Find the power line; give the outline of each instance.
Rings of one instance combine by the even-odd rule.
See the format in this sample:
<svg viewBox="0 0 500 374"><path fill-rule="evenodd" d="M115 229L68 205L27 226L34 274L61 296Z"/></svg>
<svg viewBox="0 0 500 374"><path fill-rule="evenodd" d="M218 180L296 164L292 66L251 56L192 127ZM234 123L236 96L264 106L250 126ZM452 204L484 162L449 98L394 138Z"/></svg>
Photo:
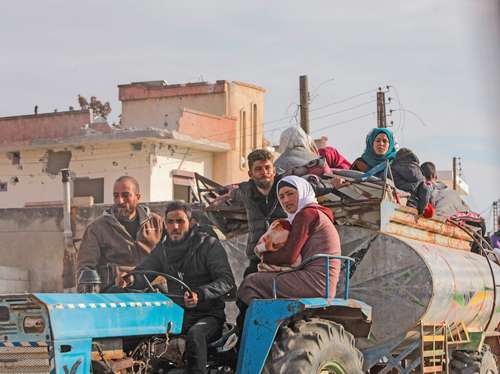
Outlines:
<svg viewBox="0 0 500 374"><path fill-rule="evenodd" d="M353 110L372 103L376 101L376 99L374 99L369 101L368 101L342 110L330 113L320 116L312 118L311 119L311 120L315 120L329 117L335 115L343 113L348 111Z"/></svg>
<svg viewBox="0 0 500 374"><path fill-rule="evenodd" d="M406 109L397 109L393 110L390 110L390 113L400 111L402 111L406 113L409 113L416 117L424 127L428 127L427 123L416 113L410 110Z"/></svg>
<svg viewBox="0 0 500 374"><path fill-rule="evenodd" d="M354 95L348 97L340 100L331 102L322 106L314 108L314 107L310 109L311 113L313 111L318 111L328 107L340 104L358 97L369 94L370 93L374 93L377 91L373 89L368 91L367 91Z"/></svg>
<svg viewBox="0 0 500 374"><path fill-rule="evenodd" d="M338 122L330 124L326 126L313 130L312 133L330 128L330 127L334 127L347 123L352 122L359 119L368 117L376 114L376 112L372 112L354 118L343 121Z"/></svg>
<svg viewBox="0 0 500 374"><path fill-rule="evenodd" d="M310 108L310 112L314 111L318 111L323 109L329 107L340 104L361 96L376 92L376 90L372 89L371 90L362 92L336 101L331 102L321 106L314 108ZM290 115L276 119L271 120L263 122L263 125L267 125L273 123L281 122L288 119L296 117L295 113L294 115ZM294 104L296 103L291 103Z"/></svg>

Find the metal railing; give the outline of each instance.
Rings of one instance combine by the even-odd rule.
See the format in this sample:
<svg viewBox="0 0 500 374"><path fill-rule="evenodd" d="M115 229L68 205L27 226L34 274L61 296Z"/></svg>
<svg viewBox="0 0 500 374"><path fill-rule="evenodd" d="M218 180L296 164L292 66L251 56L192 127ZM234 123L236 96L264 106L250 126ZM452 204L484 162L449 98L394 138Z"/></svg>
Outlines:
<svg viewBox="0 0 500 374"><path fill-rule="evenodd" d="M345 278L344 299L348 299L349 295L350 272L351 264L355 261L353 258L346 256L339 256L324 254L317 254L306 259L297 267L293 269L284 271L277 274L273 279L272 292L273 290L273 298L276 299L277 295L276 281L279 276L289 273L297 271L303 269L307 265L314 261L321 259L325 259L325 273L326 281L325 294L325 298L329 298L330 290L330 260L341 260L345 265Z"/></svg>

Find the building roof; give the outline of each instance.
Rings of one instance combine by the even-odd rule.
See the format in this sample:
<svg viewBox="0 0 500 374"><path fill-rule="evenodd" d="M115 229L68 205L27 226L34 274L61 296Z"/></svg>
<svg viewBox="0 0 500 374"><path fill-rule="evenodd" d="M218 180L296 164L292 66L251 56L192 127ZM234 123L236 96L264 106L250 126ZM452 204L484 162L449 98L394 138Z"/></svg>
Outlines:
<svg viewBox="0 0 500 374"><path fill-rule="evenodd" d="M128 141L147 141L145 140L160 142L167 144L174 144L205 151L218 152L225 152L231 149L229 144L205 139L195 139L188 135L173 131L158 129L128 129L114 130L109 133L102 133L88 129L86 134L62 138L52 138L32 139L29 143L17 144L4 144L0 146L0 151L16 151L24 149L28 149L67 146L77 146L87 144L99 144L114 143Z"/></svg>
<svg viewBox="0 0 500 374"><path fill-rule="evenodd" d="M239 81L230 82L225 80L218 80L215 82L198 82L178 84L170 84L161 80L155 81L133 82L129 84L124 84L118 85L119 91L119 101L139 100L151 98L172 97L181 96L200 95L224 93L228 91L228 84L230 83L263 92L265 92L265 88L252 84Z"/></svg>

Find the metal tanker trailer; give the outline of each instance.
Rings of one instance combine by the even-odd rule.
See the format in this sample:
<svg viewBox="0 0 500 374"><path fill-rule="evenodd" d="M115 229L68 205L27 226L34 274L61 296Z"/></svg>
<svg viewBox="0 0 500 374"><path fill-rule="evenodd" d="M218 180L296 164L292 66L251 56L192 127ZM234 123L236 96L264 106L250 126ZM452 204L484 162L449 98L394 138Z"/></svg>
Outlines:
<svg viewBox="0 0 500 374"><path fill-rule="evenodd" d="M470 228L462 227L442 218L427 219L419 216L414 209L405 206L406 194L395 189L390 180L384 181L374 178L359 178L359 174L349 171L337 171L347 182L343 187L335 189L328 176L305 176L315 188L319 202L333 210L342 244L342 254L356 259L350 277L350 296L372 306L373 320L370 338L357 340L357 346L363 353L367 372L393 373L432 372L471 373L498 373L494 359L499 352L497 327L500 321L500 298L496 287L500 279L500 267L495 259L470 252L472 240ZM229 236L245 231L246 217L241 208L231 205L215 207L209 204L207 211L213 221ZM203 202L204 192L214 190L199 185ZM338 290L345 286L339 281Z"/></svg>

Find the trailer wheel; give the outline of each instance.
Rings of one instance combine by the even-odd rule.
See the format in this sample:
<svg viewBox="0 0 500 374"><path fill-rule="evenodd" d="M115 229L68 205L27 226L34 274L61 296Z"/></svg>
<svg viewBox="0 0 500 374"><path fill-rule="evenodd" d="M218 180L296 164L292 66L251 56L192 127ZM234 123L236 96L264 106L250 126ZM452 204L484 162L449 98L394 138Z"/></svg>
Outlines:
<svg viewBox="0 0 500 374"><path fill-rule="evenodd" d="M301 320L280 328L276 339L273 345L262 372L264 374L283 374L287 373L308 374L362 374L363 356L355 346L354 337L348 332L340 324L326 320L315 318L308 320Z"/></svg>
<svg viewBox="0 0 500 374"><path fill-rule="evenodd" d="M482 352L457 350L452 352L452 359L450 363L451 374L498 374L498 371L495 358L487 345L485 345Z"/></svg>

